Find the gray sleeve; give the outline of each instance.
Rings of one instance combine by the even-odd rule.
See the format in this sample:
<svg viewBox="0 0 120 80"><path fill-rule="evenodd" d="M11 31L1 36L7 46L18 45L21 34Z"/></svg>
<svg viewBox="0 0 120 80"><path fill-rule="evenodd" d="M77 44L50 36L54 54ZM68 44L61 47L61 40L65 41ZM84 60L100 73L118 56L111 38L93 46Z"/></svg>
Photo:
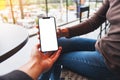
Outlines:
<svg viewBox="0 0 120 80"><path fill-rule="evenodd" d="M0 76L0 80L33 80L30 76L23 72L18 70L14 70L16 71L13 71L7 74Z"/></svg>

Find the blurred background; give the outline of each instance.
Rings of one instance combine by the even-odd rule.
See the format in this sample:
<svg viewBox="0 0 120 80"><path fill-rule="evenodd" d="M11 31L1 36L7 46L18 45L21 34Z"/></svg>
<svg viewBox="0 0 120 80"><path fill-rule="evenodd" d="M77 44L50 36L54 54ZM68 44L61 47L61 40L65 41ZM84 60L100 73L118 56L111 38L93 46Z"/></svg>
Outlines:
<svg viewBox="0 0 120 80"><path fill-rule="evenodd" d="M69 22L78 20L79 16L78 14L80 11L79 7L80 8L82 6L89 6L90 8L90 14L91 14L101 5L102 1L103 0L0 0L0 22L4 22L16 24L24 26L26 28L32 28L35 24L36 26L38 18L45 16L54 16L56 19L57 25L61 25ZM84 18L86 13L86 12L82 14Z"/></svg>

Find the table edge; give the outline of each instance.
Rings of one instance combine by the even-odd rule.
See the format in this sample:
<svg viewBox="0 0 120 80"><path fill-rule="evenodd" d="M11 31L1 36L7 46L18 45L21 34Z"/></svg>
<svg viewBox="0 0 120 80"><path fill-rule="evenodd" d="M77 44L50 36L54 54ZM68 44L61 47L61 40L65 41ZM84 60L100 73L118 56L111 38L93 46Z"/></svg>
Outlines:
<svg viewBox="0 0 120 80"><path fill-rule="evenodd" d="M27 43L28 39L28 37L27 37L24 42L23 42L19 45L9 52L1 56L0 57L0 63L6 60L17 52L22 48L23 48L23 46Z"/></svg>

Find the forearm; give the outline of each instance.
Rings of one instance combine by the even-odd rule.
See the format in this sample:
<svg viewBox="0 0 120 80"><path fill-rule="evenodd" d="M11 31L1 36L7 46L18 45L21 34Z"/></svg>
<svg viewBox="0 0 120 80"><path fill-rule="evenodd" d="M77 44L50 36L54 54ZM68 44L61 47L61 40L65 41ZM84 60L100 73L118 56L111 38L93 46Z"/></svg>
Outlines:
<svg viewBox="0 0 120 80"><path fill-rule="evenodd" d="M40 68L40 63L39 65L38 61L34 60L30 60L30 61L18 69L21 71L22 71L28 75L34 80L36 80L42 72L42 68Z"/></svg>
<svg viewBox="0 0 120 80"><path fill-rule="evenodd" d="M69 37L72 37L82 35L90 32L93 31L93 30L88 22L83 22L81 23L67 28L69 33Z"/></svg>
<svg viewBox="0 0 120 80"><path fill-rule="evenodd" d="M95 15L89 19L85 21L80 23L80 24L69 27L68 26L69 33L69 37L77 36L86 34L95 30L107 19L105 18L103 18L103 19L99 17L96 15Z"/></svg>

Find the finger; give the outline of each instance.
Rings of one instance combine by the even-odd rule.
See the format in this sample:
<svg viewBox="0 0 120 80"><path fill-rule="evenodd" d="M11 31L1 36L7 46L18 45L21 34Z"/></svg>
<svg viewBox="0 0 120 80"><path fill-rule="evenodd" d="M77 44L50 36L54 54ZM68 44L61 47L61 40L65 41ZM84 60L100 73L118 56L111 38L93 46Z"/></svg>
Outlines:
<svg viewBox="0 0 120 80"><path fill-rule="evenodd" d="M36 44L33 48L34 50L38 50L40 45L41 44Z"/></svg>
<svg viewBox="0 0 120 80"><path fill-rule="evenodd" d="M57 32L60 32L60 28L57 28Z"/></svg>
<svg viewBox="0 0 120 80"><path fill-rule="evenodd" d="M39 28L38 24L36 27L37 28Z"/></svg>
<svg viewBox="0 0 120 80"><path fill-rule="evenodd" d="M37 24L36 28L39 29L39 26ZM38 29L37 34L39 34L39 30Z"/></svg>
<svg viewBox="0 0 120 80"><path fill-rule="evenodd" d="M57 37L59 38L61 34L61 29L59 27L57 30Z"/></svg>
<svg viewBox="0 0 120 80"><path fill-rule="evenodd" d="M37 38L40 40L40 37L39 34Z"/></svg>
<svg viewBox="0 0 120 80"><path fill-rule="evenodd" d="M39 30L37 33L38 34L40 34Z"/></svg>
<svg viewBox="0 0 120 80"><path fill-rule="evenodd" d="M40 31L37 32L38 36L39 41L40 39Z"/></svg>
<svg viewBox="0 0 120 80"><path fill-rule="evenodd" d="M35 48L36 49L41 53L43 53L39 50L41 46L40 43L38 43Z"/></svg>
<svg viewBox="0 0 120 80"><path fill-rule="evenodd" d="M61 52L62 48L63 47L59 47L58 51L53 54L50 58L51 58L54 63L58 58Z"/></svg>
<svg viewBox="0 0 120 80"><path fill-rule="evenodd" d="M40 48L40 44L39 42L36 46L37 49Z"/></svg>
<svg viewBox="0 0 120 80"><path fill-rule="evenodd" d="M39 43L35 45L32 50L31 56L35 55L40 52L39 51L40 44Z"/></svg>
<svg viewBox="0 0 120 80"><path fill-rule="evenodd" d="M45 55L48 57L49 57L54 53L52 52L47 52Z"/></svg>

